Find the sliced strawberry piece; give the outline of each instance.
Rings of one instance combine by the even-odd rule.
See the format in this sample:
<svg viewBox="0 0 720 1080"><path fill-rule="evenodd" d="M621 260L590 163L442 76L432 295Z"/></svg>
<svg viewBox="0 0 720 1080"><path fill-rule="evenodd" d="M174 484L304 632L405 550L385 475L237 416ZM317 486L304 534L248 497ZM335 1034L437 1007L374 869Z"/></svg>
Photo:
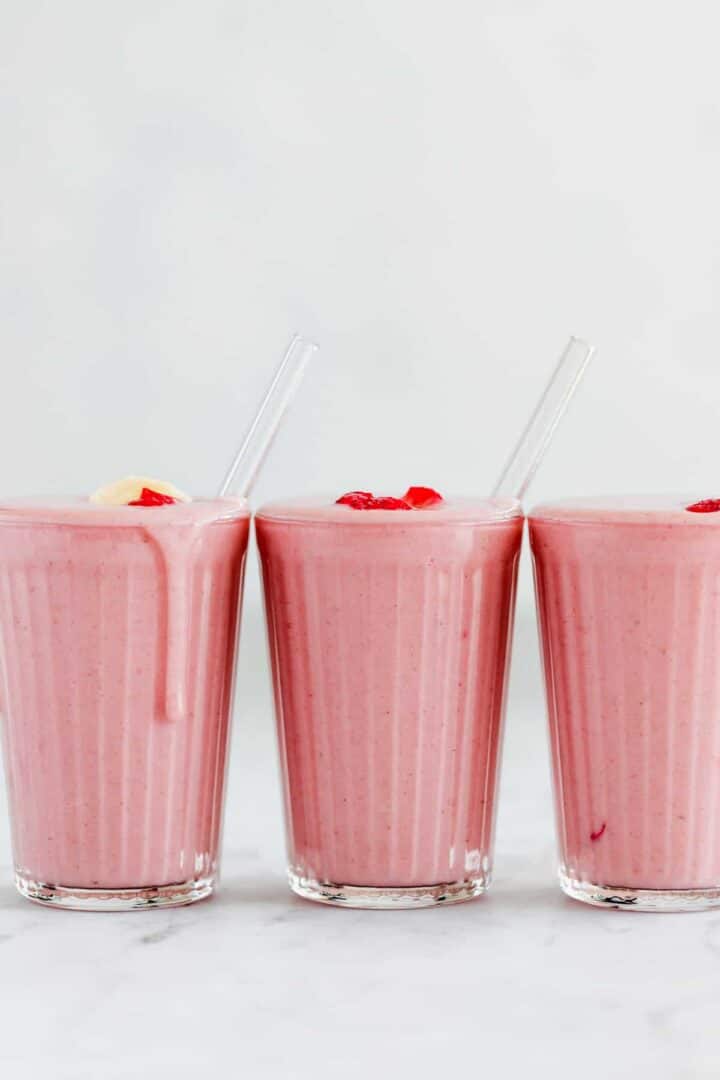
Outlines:
<svg viewBox="0 0 720 1080"><path fill-rule="evenodd" d="M368 504L373 500L373 496L371 492L357 491L353 491L345 494L336 500L336 504L347 505L355 509L359 509L366 508Z"/></svg>
<svg viewBox="0 0 720 1080"><path fill-rule="evenodd" d="M711 513L720 511L720 499L706 499L697 502L686 507L686 510L695 513Z"/></svg>
<svg viewBox="0 0 720 1080"><path fill-rule="evenodd" d="M412 509L410 505L401 498L389 497L379 497L373 498L366 508L369 509L408 510Z"/></svg>
<svg viewBox="0 0 720 1080"><path fill-rule="evenodd" d="M165 505L174 504L178 501L172 496L161 493L148 488L142 488L140 498L132 501L126 504L130 506L160 506Z"/></svg>
<svg viewBox="0 0 720 1080"><path fill-rule="evenodd" d="M388 496L375 497L371 492L356 491L347 493L336 500L337 504L346 505L354 509L367 510L389 509L394 510L408 510L412 508L402 499Z"/></svg>
<svg viewBox="0 0 720 1080"><path fill-rule="evenodd" d="M404 501L409 504L412 509L423 509L431 506L443 501L443 497L438 492L431 488L420 486L410 486L403 497Z"/></svg>

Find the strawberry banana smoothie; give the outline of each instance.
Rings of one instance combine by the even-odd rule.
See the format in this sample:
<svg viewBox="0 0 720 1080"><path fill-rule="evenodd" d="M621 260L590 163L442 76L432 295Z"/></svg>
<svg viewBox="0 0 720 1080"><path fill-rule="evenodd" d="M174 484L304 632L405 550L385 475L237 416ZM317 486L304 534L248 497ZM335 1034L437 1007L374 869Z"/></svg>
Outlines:
<svg viewBox="0 0 720 1080"><path fill-rule="evenodd" d="M429 489L415 488L400 499L355 492L339 500L290 501L266 506L255 519L262 566L285 795L291 887L307 899L363 907L406 907L469 899L484 891L490 880L496 787L517 567L524 518L515 500L446 501Z"/></svg>
<svg viewBox="0 0 720 1080"><path fill-rule="evenodd" d="M550 724L563 890L571 896L595 904L625 905L636 910L688 910L720 905L720 666L720 502L666 497L567 500L538 507L529 518Z"/></svg>
<svg viewBox="0 0 720 1080"><path fill-rule="evenodd" d="M187 903L210 894L216 879L237 621L250 516L242 499L187 500L166 484L143 489L139 481L126 490L117 484L90 499L0 501L0 708L17 886L26 897L59 906L102 910Z"/></svg>

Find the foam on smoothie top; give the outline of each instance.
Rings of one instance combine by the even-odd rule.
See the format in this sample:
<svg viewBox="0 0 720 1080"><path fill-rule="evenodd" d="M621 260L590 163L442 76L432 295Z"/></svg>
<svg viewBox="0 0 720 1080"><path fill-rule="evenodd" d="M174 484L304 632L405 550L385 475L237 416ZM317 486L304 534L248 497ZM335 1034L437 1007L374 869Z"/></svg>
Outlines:
<svg viewBox="0 0 720 1080"><path fill-rule="evenodd" d="M112 505L93 502L87 497L35 496L0 499L0 523L33 521L38 523L98 526L175 526L249 515L247 501L241 497L201 498L164 505Z"/></svg>
<svg viewBox="0 0 720 1080"><path fill-rule="evenodd" d="M687 509L706 499L707 495L655 494L648 495L590 496L567 498L541 504L531 510L528 515L529 519L574 524L590 523L647 524L658 524L720 527L720 512L694 512Z"/></svg>
<svg viewBox="0 0 720 1080"><path fill-rule="evenodd" d="M0 522L33 520L40 523L115 526L141 526L145 528L170 525L197 524L230 517L249 515L246 498L226 497L193 499L170 482L142 475L130 475L96 489L89 497L23 497L0 500Z"/></svg>
<svg viewBox="0 0 720 1080"><path fill-rule="evenodd" d="M355 509L349 505L336 503L332 496L308 498L295 498L272 502L260 508L256 515L269 520L314 522L321 524L345 524L365 527L379 524L400 527L413 527L447 522L488 524L499 523L522 516L522 508L517 500L506 498L447 498L423 509L401 511L390 509L375 509L369 510Z"/></svg>

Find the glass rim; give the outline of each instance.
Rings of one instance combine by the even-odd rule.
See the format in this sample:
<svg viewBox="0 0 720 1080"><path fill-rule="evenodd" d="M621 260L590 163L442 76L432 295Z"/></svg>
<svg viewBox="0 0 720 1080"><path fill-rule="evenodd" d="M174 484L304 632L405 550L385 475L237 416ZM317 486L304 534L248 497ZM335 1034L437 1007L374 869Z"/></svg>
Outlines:
<svg viewBox="0 0 720 1080"><path fill-rule="evenodd" d="M250 518L251 512L246 500L239 497L194 497L189 501L154 507L98 504L90 502L86 496L18 496L0 499L0 525L45 525L89 527L111 527L126 528L156 526L176 527Z"/></svg>
<svg viewBox="0 0 720 1080"><path fill-rule="evenodd" d="M688 508L704 499L696 494L645 493L640 494L577 496L544 501L528 511L528 521L530 525L541 524L584 526L600 528L636 525L669 527L716 528L720 525L720 512L692 512Z"/></svg>
<svg viewBox="0 0 720 1080"><path fill-rule="evenodd" d="M255 511L255 518L262 521L299 525L358 527L369 528L373 526L407 528L467 525L484 526L502 525L517 520L524 520L524 513L520 501L509 497L450 497L441 504L418 510L358 510L343 504L338 504L335 496L314 496L272 500Z"/></svg>

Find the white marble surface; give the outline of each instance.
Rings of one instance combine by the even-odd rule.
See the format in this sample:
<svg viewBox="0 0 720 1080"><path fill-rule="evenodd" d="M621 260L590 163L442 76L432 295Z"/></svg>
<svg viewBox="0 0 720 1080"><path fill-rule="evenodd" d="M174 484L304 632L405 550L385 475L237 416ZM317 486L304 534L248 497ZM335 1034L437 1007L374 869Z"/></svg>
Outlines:
<svg viewBox="0 0 720 1080"><path fill-rule="evenodd" d="M227 814L223 892L210 902L181 910L102 915L44 910L18 898L9 884L9 851L0 851L0 976L2 987L0 1073L67 1080L220 1076L303 1078L334 1072L345 1079L494 1074L501 1077L581 1075L587 1080L655 1075L667 1079L717 1077L720 1072L720 1030L716 1019L720 984L720 913L663 916L591 909L564 899L555 885L546 751L530 613L521 617L511 698L494 887L484 899L456 907L408 912L361 912L316 906L292 897L285 885L274 748L257 610L251 601L241 662L242 679Z"/></svg>

